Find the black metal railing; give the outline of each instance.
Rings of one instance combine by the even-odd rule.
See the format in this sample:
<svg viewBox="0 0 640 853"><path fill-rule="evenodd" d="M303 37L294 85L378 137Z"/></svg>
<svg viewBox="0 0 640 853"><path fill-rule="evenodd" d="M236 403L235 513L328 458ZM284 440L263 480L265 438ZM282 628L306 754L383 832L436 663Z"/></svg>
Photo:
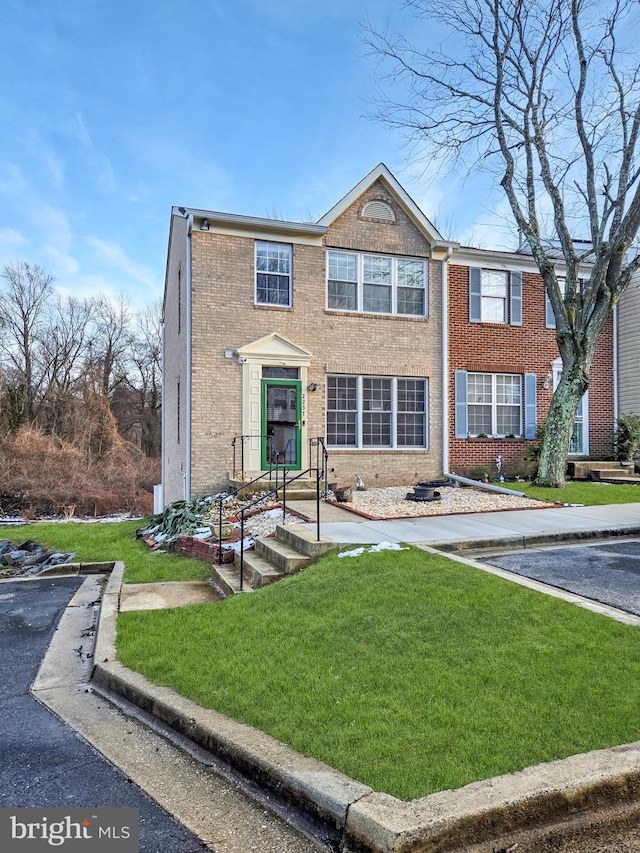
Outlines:
<svg viewBox="0 0 640 853"><path fill-rule="evenodd" d="M320 506L321 496L325 496L327 491L327 466L328 454L323 436L309 439L309 462L313 457L315 448L315 459L316 465L299 472L287 479L289 466L285 464L270 464L267 470L219 500L218 537L218 565L223 563L222 535L223 513L223 504L236 497L243 491L260 481L268 480L272 482L275 473L275 487L244 505L236 515L240 515L240 590L243 591L244 557L244 526L246 512L270 496L277 496L282 491L282 500L283 524L286 518L286 498L287 486L315 471L316 525L317 542L320 540ZM236 479L236 442L240 439L241 453L241 467L244 480L244 444L246 439L253 438L272 440L273 436L248 435L236 436L232 441L233 453L233 478ZM282 472L282 482L280 482L280 472Z"/></svg>
<svg viewBox="0 0 640 853"><path fill-rule="evenodd" d="M323 475L323 470L318 468L310 467L287 480L287 466L277 466L282 468L283 477L282 484L278 486L277 470L276 474L276 487L270 491L260 496L241 508L240 513L240 547L239 551L240 557L239 561L240 583L240 591L243 592L244 564L244 534L245 514L253 507L271 495L277 497L280 491L282 495L282 518L284 524L286 517L286 495L287 487L305 475L315 472L316 478L316 507L317 511L316 528L316 539L320 542L320 501L321 483Z"/></svg>

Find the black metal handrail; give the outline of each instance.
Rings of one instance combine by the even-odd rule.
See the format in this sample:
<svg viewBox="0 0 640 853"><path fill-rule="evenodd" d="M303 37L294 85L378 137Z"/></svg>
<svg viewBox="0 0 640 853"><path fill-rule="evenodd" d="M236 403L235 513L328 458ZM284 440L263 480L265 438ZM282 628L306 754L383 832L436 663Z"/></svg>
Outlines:
<svg viewBox="0 0 640 853"><path fill-rule="evenodd" d="M237 479L236 458L236 445L238 440L240 440L241 474L240 479L244 480L245 469L244 468L244 448L245 442L249 439L266 439L269 449L267 454L267 458L272 459L272 454L274 438L271 434L248 434L242 435L234 436L231 442L233 450L233 458L232 465L233 479Z"/></svg>
<svg viewBox="0 0 640 853"><path fill-rule="evenodd" d="M286 517L286 493L287 483L289 485L305 475L315 471L316 473L316 502L317 512L316 529L317 541L320 541L320 514L319 510L320 500L320 483L322 475L322 469L311 467L304 470L292 477L287 481L287 471L286 466L278 466L283 468L283 481L280 487L277 483L277 467L276 470L276 488L263 494L240 509L240 591L243 592L244 558L244 533L245 513L265 498L274 495L277 497L279 491L282 490L282 498L283 524Z"/></svg>
<svg viewBox="0 0 640 853"><path fill-rule="evenodd" d="M286 517L286 490L287 486L309 473L316 472L316 524L317 540L320 541L320 512L321 482L324 478L323 495L327 493L327 466L328 454L323 436L309 439L309 461L313 455L312 448L316 447L316 467L312 466L298 473L287 480L287 472L290 467L286 464L270 464L268 469L223 498L219 498L218 507L219 511L218 530L218 565L223 563L222 534L222 512L223 504L235 497L242 491L262 480L272 480L275 471L275 488L265 492L241 508L239 513L241 526L240 549L240 590L243 590L244 540L244 528L245 512L271 495L277 495L282 489L283 497L283 522ZM254 435L235 436L231 443L234 451L233 458L233 475L236 479L236 440L241 439L241 467L244 480L244 441L250 438L265 438L273 444L273 435ZM282 485L279 481L280 470L283 476Z"/></svg>

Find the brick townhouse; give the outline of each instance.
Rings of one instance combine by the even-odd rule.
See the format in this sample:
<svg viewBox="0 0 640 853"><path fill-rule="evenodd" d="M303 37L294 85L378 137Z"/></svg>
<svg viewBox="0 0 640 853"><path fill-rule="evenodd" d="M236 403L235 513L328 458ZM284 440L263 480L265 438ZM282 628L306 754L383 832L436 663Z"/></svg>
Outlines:
<svg viewBox="0 0 640 853"><path fill-rule="evenodd" d="M493 477L497 473L496 458L501 456L505 473L524 473L528 468L522 461L528 444L536 438L537 426L545 417L562 368L555 337L555 320L542 280L530 255L457 247L448 267L448 348L449 360L448 457L451 471L477 476L486 469ZM599 341L592 371L590 387L580 405L570 448L570 457L601 459L611 457L614 422L614 318L612 314Z"/></svg>
<svg viewBox="0 0 640 853"><path fill-rule="evenodd" d="M309 440L324 436L329 452L330 481L353 485L358 474L369 487L435 477L442 472L443 436L443 350L442 279L450 244L445 241L384 165L380 164L316 223L297 223L185 208L172 208L164 300L163 485L165 503L226 488L232 467L232 442L244 449L245 480L276 462L301 472L315 463Z"/></svg>
<svg viewBox="0 0 640 853"><path fill-rule="evenodd" d="M497 454L514 463L535 435L536 423L545 413L560 368L552 323L540 279L527 255L466 249L444 239L385 166L381 163L316 223L291 222L182 207L172 208L163 307L163 496L164 504L228 488L235 444L236 474L241 454L245 481L276 463L300 473L315 463L312 440L322 436L329 450L329 480L352 486L359 475L367 486L405 484L494 464ZM613 424L612 325L601 342L588 396L583 405L572 449L584 457L610 453Z"/></svg>

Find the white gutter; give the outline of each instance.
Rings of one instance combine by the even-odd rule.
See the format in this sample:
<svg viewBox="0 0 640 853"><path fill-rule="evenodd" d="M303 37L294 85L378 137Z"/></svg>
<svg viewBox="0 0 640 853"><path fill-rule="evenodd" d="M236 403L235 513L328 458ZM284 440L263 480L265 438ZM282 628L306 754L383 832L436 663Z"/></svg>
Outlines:
<svg viewBox="0 0 640 853"><path fill-rule="evenodd" d="M619 413L619 393L618 384L619 380L618 371L618 303L615 304L613 312L613 403L615 424L617 424Z"/></svg>
<svg viewBox="0 0 640 853"><path fill-rule="evenodd" d="M161 473L162 501L163 509L165 505L164 498L166 478L165 475L166 453L166 407L165 403L166 399L165 380L166 371L165 370L165 325L163 316L161 320L161 393L162 397L161 414Z"/></svg>
<svg viewBox="0 0 640 853"><path fill-rule="evenodd" d="M443 431L442 438L442 470L447 472L449 465L449 409L448 402L449 398L448 375L448 278L448 262L453 252L453 246L449 246L445 256L441 263L441 287L442 309L442 344L441 355L442 377L442 415L441 422Z"/></svg>
<svg viewBox="0 0 640 853"><path fill-rule="evenodd" d="M185 447L186 463L184 479L185 500L190 500L191 496L191 392L192 378L191 374L192 368L192 277L191 254L191 234L193 218L190 214L187 221L186 250L186 292L185 296L186 314L186 326L185 330L186 338L185 417Z"/></svg>
<svg viewBox="0 0 640 853"><path fill-rule="evenodd" d="M490 484L485 483L453 474L451 473L445 473L444 476L456 482L495 493L521 497L526 497L525 493Z"/></svg>

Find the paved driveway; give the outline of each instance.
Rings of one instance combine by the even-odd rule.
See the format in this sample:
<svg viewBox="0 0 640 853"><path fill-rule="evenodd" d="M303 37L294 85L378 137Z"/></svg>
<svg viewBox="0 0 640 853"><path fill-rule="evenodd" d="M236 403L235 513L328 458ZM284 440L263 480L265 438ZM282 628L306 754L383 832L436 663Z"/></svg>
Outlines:
<svg viewBox="0 0 640 853"><path fill-rule="evenodd" d="M2 724L0 743L0 807L132 807L140 809L140 850L149 853L192 853L207 849L199 839L187 830L55 715L36 700L29 691L63 609L82 582L82 578L41 579L0 583L0 717Z"/></svg>
<svg viewBox="0 0 640 853"><path fill-rule="evenodd" d="M610 541L590 545L543 549L530 549L501 555L480 557L481 561L517 574L525 576L640 616L640 540L626 541Z"/></svg>

